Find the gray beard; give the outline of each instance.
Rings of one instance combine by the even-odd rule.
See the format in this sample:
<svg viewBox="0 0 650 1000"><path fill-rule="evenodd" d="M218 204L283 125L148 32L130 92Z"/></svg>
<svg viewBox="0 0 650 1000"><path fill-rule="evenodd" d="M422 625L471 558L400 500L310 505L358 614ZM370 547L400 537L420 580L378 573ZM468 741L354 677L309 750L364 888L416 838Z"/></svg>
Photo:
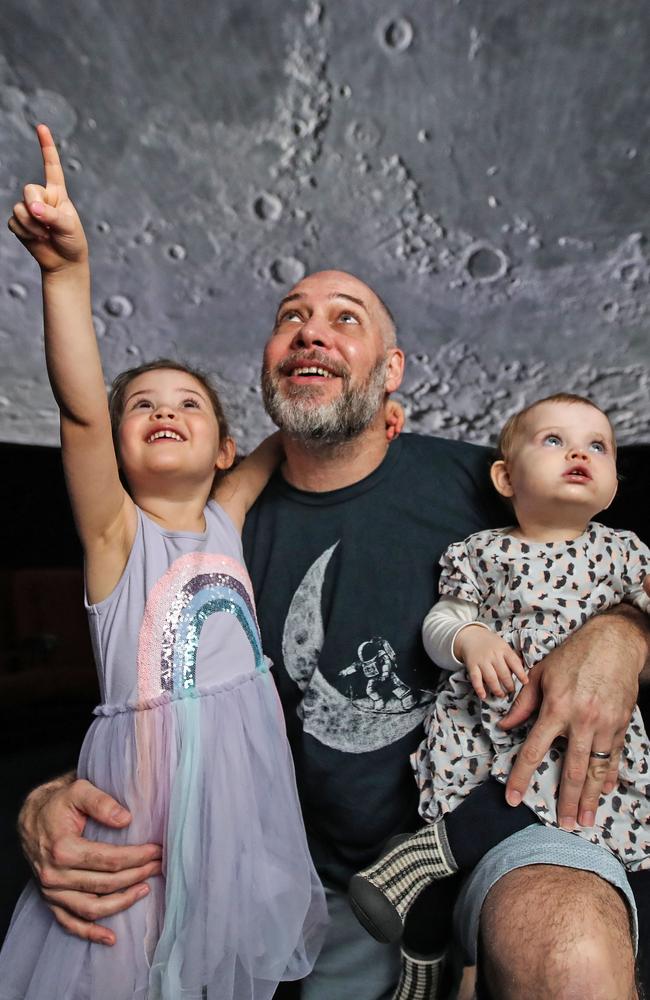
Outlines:
<svg viewBox="0 0 650 1000"><path fill-rule="evenodd" d="M383 405L385 393L386 358L381 358L376 363L364 382L357 386L351 386L348 374L343 376L343 388L337 399L320 405L316 402L320 393L319 386L299 385L288 386L284 395L280 388L279 377L276 372L262 371L262 394L266 411L276 425L285 433L305 444L316 446L335 446L351 440L368 428Z"/></svg>

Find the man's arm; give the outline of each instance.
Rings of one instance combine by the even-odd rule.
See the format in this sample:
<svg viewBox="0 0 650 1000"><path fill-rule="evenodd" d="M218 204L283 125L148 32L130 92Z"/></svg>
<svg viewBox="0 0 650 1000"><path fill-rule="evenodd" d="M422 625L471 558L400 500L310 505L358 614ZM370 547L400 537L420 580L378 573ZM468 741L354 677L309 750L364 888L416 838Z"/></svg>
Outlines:
<svg viewBox="0 0 650 1000"><path fill-rule="evenodd" d="M153 844L121 846L86 840L83 836L86 820L91 818L108 827L123 828L131 821L130 813L115 800L86 781L78 780L72 772L36 788L28 796L19 815L18 828L24 852L41 887L42 893L58 922L69 932L90 941L111 945L115 942L115 933L95 921L128 908L149 891L145 879L160 873L161 847Z"/></svg>
<svg viewBox="0 0 650 1000"><path fill-rule="evenodd" d="M536 710L540 711L520 751L507 783L506 798L513 807L520 802L538 766L557 737L565 737L567 741L558 802L558 822L563 828L572 830L577 820L581 826L592 827L601 791L608 792L615 787L625 734L637 698L639 677L650 655L650 618L631 605L622 604L591 619L532 669L527 686L522 689L510 711L500 725L507 730L521 724ZM589 757L592 750L612 752L608 762Z"/></svg>

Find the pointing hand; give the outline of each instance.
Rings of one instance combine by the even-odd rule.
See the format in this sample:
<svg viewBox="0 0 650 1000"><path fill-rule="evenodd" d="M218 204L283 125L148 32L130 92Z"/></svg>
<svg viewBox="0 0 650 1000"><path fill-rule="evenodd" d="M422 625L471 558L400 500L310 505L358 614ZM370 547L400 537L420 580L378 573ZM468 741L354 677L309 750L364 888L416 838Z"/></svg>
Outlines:
<svg viewBox="0 0 650 1000"><path fill-rule="evenodd" d="M41 149L44 167L45 185L27 184L23 191L23 201L15 204L8 225L11 230L36 260L43 271L53 272L78 263L85 262L88 254L86 238L77 212L67 193L64 175L59 156L49 128L41 124L36 129Z"/></svg>

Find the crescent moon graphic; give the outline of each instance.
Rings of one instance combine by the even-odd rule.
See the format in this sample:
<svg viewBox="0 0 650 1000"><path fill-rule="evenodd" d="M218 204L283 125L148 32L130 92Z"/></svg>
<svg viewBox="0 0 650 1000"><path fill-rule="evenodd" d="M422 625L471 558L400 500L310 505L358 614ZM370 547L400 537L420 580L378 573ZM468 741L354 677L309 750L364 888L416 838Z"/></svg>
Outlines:
<svg viewBox="0 0 650 1000"><path fill-rule="evenodd" d="M431 698L426 698L408 711L366 710L328 683L318 667L324 640L324 626L321 607L323 586L326 570L339 541L321 554L306 572L293 597L286 618L283 633L283 657L286 671L303 692L303 700L299 709L305 731L327 747L350 753L364 753L374 751L399 740L419 725L427 713Z"/></svg>

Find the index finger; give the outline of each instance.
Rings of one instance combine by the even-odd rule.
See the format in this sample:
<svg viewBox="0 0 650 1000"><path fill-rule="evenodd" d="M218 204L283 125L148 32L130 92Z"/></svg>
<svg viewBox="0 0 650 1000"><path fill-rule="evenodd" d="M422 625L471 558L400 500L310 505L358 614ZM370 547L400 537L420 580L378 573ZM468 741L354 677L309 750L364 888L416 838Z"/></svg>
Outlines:
<svg viewBox="0 0 650 1000"><path fill-rule="evenodd" d="M51 133L49 127L43 124L36 125L36 130L42 154L46 186L50 185L54 185L66 190L64 173L60 160L57 148L55 144Z"/></svg>
<svg viewBox="0 0 650 1000"><path fill-rule="evenodd" d="M531 728L524 742L520 747L517 756L506 785L506 800L512 806L518 805L522 800L535 772L556 739L563 731L556 725L552 726L545 722L541 715Z"/></svg>

